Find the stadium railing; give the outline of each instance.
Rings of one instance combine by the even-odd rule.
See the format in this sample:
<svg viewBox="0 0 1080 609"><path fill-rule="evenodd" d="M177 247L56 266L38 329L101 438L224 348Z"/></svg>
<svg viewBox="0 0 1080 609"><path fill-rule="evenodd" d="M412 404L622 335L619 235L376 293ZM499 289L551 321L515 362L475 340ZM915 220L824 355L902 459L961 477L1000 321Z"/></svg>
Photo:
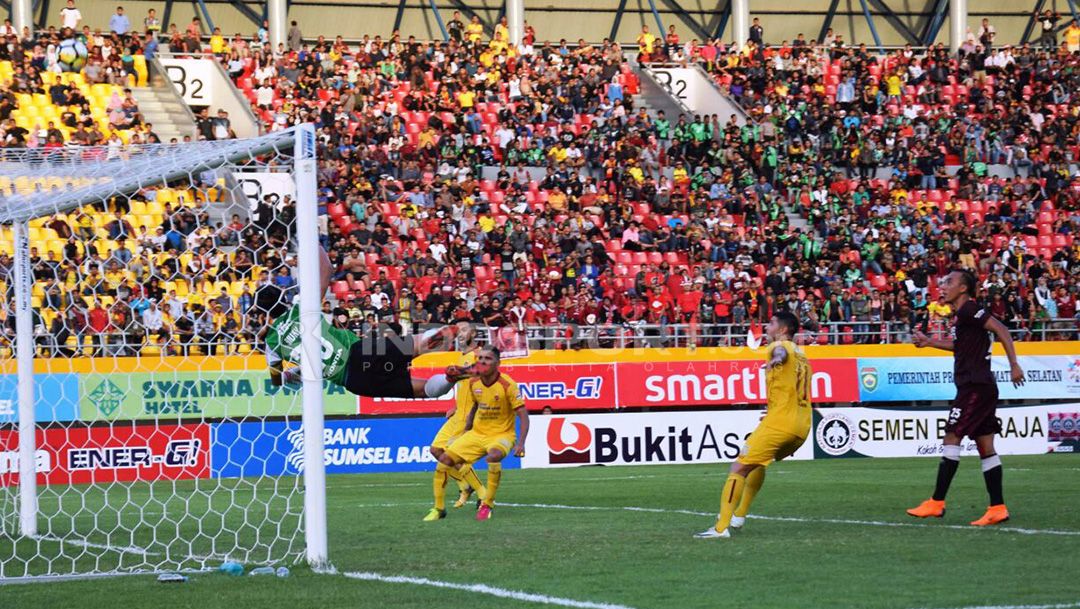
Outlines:
<svg viewBox="0 0 1080 609"><path fill-rule="evenodd" d="M751 331L763 341L763 328L757 324L651 324L630 322L621 324L558 324L526 326L519 330L532 350L550 350L594 348L661 348L727 346L746 346ZM239 332L193 333L180 339L155 340L156 332L136 326L125 332L78 332L75 341L62 341L42 329L34 337L42 356L77 356L100 357L164 355L176 354L183 355L244 355L257 351L248 328ZM819 324L817 331L801 330L796 340L803 344L836 345L909 343L914 328L936 337L944 337L948 332L946 324L913 325L903 322L858 321ZM1047 319L1009 329L1016 341L1080 340L1080 319ZM490 343L493 328L479 328L477 342ZM7 337L0 337L0 342L6 342Z"/></svg>

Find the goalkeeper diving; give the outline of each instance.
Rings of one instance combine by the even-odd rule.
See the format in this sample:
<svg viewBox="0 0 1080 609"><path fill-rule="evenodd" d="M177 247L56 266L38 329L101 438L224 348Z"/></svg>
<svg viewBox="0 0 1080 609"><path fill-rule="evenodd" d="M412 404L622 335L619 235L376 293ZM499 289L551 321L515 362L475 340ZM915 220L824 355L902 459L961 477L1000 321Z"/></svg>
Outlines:
<svg viewBox="0 0 1080 609"><path fill-rule="evenodd" d="M413 358L430 352L450 349L470 341L475 332L469 324L463 323L435 328L416 335L402 336L395 334L358 336L351 331L333 326L318 313L321 326L321 349L324 378L359 396L406 399L441 397L450 391L455 383L471 375L470 366L448 366L445 373L426 378L413 378L410 368ZM294 304L288 311L274 319L267 328L264 349L272 382L275 386L299 384L302 328L299 304ZM331 264L326 252L320 249L320 270L321 294L325 295L330 283ZM286 363L295 365L287 368Z"/></svg>

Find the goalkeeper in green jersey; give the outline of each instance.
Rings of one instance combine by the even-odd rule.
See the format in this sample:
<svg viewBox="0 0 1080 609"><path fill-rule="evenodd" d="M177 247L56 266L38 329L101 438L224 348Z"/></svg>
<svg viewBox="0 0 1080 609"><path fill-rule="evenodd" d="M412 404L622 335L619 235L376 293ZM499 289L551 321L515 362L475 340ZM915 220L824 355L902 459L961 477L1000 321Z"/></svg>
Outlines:
<svg viewBox="0 0 1080 609"><path fill-rule="evenodd" d="M399 398L434 398L447 394L455 383L471 375L471 367L449 366L444 374L438 374L426 379L412 377L410 367L414 358L425 353L453 348L470 342L476 333L470 324L463 323L431 329L417 335L403 336L396 335L359 337L349 330L333 327L320 314L323 377L357 395L372 397ZM302 331L299 304L295 304L288 311L271 322L265 336L265 352L272 382L275 386L300 384L300 367L286 367L285 363L299 364L302 351L301 342ZM320 250L320 268L321 294L325 294L330 282L331 264L325 251Z"/></svg>

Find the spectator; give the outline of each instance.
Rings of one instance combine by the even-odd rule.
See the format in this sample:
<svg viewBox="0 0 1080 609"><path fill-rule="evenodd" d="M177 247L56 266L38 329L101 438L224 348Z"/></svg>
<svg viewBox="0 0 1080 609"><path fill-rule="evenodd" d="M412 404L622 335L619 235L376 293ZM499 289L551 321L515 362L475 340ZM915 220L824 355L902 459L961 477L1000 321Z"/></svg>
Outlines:
<svg viewBox="0 0 1080 609"><path fill-rule="evenodd" d="M61 28L73 31L78 31L82 16L78 8L76 8L74 0L67 0L65 7L60 10Z"/></svg>
<svg viewBox="0 0 1080 609"><path fill-rule="evenodd" d="M118 6L115 14L110 17L109 26L111 32L123 36L130 30L130 19L124 14L124 10L122 6Z"/></svg>
<svg viewBox="0 0 1080 609"><path fill-rule="evenodd" d="M302 43L302 34L297 22L298 21L292 20L287 35L287 46L288 50L295 53L301 49Z"/></svg>

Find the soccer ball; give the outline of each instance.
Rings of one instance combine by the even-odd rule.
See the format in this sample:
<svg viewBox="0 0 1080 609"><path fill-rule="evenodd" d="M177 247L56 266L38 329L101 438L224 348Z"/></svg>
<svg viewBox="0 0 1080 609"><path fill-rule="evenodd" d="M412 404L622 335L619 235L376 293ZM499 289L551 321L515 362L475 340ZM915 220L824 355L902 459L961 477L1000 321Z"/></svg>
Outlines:
<svg viewBox="0 0 1080 609"><path fill-rule="evenodd" d="M88 50L86 46L82 41L74 39L67 39L62 42L58 50L58 59L60 67L66 72L80 72L87 62Z"/></svg>

